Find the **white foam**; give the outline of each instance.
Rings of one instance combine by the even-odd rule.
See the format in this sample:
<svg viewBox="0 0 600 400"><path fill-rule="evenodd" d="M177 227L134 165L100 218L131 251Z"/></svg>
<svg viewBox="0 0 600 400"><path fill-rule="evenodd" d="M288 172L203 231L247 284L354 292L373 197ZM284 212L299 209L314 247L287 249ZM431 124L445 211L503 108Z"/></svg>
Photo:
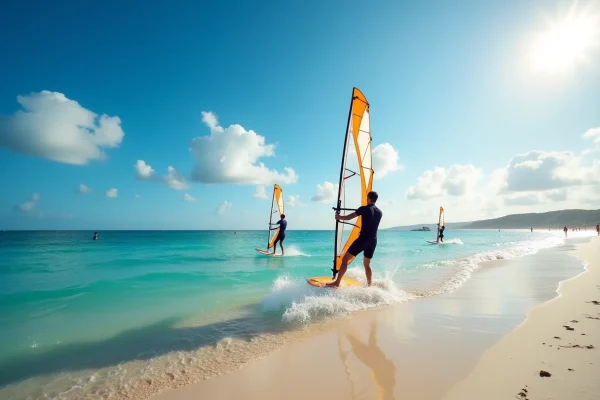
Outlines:
<svg viewBox="0 0 600 400"><path fill-rule="evenodd" d="M453 238L445 240L443 242L439 243L440 245L453 244L461 244L459 245L465 244L460 240L462 239L456 238Z"/></svg>
<svg viewBox="0 0 600 400"><path fill-rule="evenodd" d="M264 311L271 311L285 309L282 317L285 322L300 322L304 323L320 317L345 315L352 312L403 302L415 297L399 289L394 283L392 279L394 271L388 271L381 277L374 276L371 287L332 289L316 288L308 284L305 279L295 279L285 275L278 277L273 283L271 291L264 301L263 305ZM347 276L366 283L363 267L354 267L347 270Z"/></svg>
<svg viewBox="0 0 600 400"><path fill-rule="evenodd" d="M422 267L429 268L434 268L438 266L451 267L455 267L453 275L445 281L443 285L437 290L435 290L429 294L438 294L454 290L468 280L475 269L479 268L481 263L487 261L512 259L534 254L542 249L554 247L564 243L564 239L558 236L552 236L545 239L519 242L510 242L511 247L500 250L488 251L476 254L472 256L451 261L447 260L427 264Z"/></svg>
<svg viewBox="0 0 600 400"><path fill-rule="evenodd" d="M306 256L310 257L310 254L307 254L303 253L300 249L293 245L289 246L285 246L285 257L302 256Z"/></svg>

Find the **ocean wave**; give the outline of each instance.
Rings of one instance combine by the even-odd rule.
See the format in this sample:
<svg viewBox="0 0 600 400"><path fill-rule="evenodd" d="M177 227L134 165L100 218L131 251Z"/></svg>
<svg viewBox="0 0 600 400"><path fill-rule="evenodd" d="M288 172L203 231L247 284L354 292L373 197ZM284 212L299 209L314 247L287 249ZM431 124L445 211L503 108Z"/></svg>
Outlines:
<svg viewBox="0 0 600 400"><path fill-rule="evenodd" d="M352 312L404 302L414 297L397 287L392 278L393 274L388 271L382 278L374 277L371 287L346 288L341 290L318 288L308 285L304 279L292 278L287 275L281 275L274 281L270 292L263 302L263 310L270 311L285 309L282 316L283 322L294 323L306 323L323 317L347 315ZM348 269L346 276L366 284L364 270L361 266Z"/></svg>
<svg viewBox="0 0 600 400"><path fill-rule="evenodd" d="M452 272L439 286L429 291L426 295L435 295L445 293L454 290L459 287L467 281L475 270L481 267L483 262L498 260L508 260L534 254L540 250L557 246L564 243L564 238L553 236L539 240L532 240L520 242L511 242L509 247L499 250L494 250L482 252L467 257L454 260L444 260L425 264L420 267L429 269L441 267L451 268Z"/></svg>

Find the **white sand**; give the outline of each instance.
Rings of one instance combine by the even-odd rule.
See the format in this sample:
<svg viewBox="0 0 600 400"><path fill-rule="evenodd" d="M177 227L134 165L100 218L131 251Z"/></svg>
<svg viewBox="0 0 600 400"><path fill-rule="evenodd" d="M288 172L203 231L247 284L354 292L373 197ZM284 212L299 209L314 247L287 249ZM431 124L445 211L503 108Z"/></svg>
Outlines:
<svg viewBox="0 0 600 400"><path fill-rule="evenodd" d="M536 307L528 313L526 321L510 332L524 318L519 306L511 311L511 306L523 292L519 281L532 293L536 290L522 265L496 263L500 268L488 268L479 272L465 286L450 294L411 302L382 310L363 312L341 321L335 328L284 348L235 372L158 394L153 400L224 399L418 399L564 399L568 400L600 399L600 319L600 306L589 302L600 299L600 239L577 248L576 254L589 262L588 271L560 285L558 298ZM593 345L595 349L563 347L558 345ZM539 370L546 370L553 375L548 378L540 378ZM576 329L568 332L562 325L570 326Z"/></svg>
<svg viewBox="0 0 600 400"><path fill-rule="evenodd" d="M590 243L581 246L573 253L588 262L587 271L561 284L558 297L533 309L527 316L526 321L486 352L468 377L453 387L443 399L450 400L472 398L491 399L564 399L569 400L600 399L600 304L595 304L591 301L600 301L600 240L595 239ZM551 377L539 377L542 370L550 373ZM565 325L574 329L569 331Z"/></svg>

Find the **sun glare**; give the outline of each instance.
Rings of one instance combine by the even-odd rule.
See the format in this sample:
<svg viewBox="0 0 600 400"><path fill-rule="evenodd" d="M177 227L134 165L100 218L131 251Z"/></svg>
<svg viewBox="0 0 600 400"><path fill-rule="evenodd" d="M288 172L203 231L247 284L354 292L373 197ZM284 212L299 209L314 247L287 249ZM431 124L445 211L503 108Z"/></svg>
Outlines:
<svg viewBox="0 0 600 400"><path fill-rule="evenodd" d="M558 72L569 70L580 64L588 63L596 50L600 45L600 13L589 10L578 10L573 4L567 14L548 23L546 29L536 34L533 42L532 63L534 68L539 71Z"/></svg>

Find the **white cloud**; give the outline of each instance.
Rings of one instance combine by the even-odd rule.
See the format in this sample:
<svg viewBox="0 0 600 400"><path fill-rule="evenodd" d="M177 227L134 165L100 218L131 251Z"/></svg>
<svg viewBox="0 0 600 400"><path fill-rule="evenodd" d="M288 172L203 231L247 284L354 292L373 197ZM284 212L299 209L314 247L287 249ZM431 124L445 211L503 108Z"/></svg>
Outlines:
<svg viewBox="0 0 600 400"><path fill-rule="evenodd" d="M168 172L164 179L166 184L171 188L177 190L182 190L190 187L186 181L182 174L177 171L174 167L168 165Z"/></svg>
<svg viewBox="0 0 600 400"><path fill-rule="evenodd" d="M228 201L224 201L217 206L217 212L219 215L223 215L232 207L232 203Z"/></svg>
<svg viewBox="0 0 600 400"><path fill-rule="evenodd" d="M257 161L264 157L271 157L275 155L273 144L266 144L265 138L252 130L246 131L242 126L235 124L225 128L219 126L216 115L211 112L202 112L204 124L210 128L210 136L195 137L190 144L190 151L196 163L192 172L192 180L205 183L257 184L255 185L271 184L277 182L287 184L297 182L297 175L293 169L286 167L283 173L267 168L263 163Z"/></svg>
<svg viewBox="0 0 600 400"><path fill-rule="evenodd" d="M580 159L571 152L553 152L531 151L525 154L519 154L512 158L506 167L496 172L497 186L498 193L505 193L549 190L584 184L600 177L594 177L592 169L583 167Z"/></svg>
<svg viewBox="0 0 600 400"><path fill-rule="evenodd" d="M117 198L118 196L118 189L114 188L110 188L112 189L107 190L105 194L107 196L105 197L113 198Z"/></svg>
<svg viewBox="0 0 600 400"><path fill-rule="evenodd" d="M338 191L338 185L330 182L325 182L321 185L317 183L317 190L315 195L310 200L314 202L327 203L333 203L337 199Z"/></svg>
<svg viewBox="0 0 600 400"><path fill-rule="evenodd" d="M581 136L585 138L592 140L596 145L596 146L600 151L600 127L596 127L598 128L593 128L588 130Z"/></svg>
<svg viewBox="0 0 600 400"><path fill-rule="evenodd" d="M560 189L556 190L539 191L527 192L521 192L504 197L504 203L508 206L524 206L566 201L568 198L568 191L565 189Z"/></svg>
<svg viewBox="0 0 600 400"><path fill-rule="evenodd" d="M177 190L183 190L190 187L184 176L173 167L168 165L167 171L167 175L163 176L158 175L152 167L143 160L137 160L136 164L134 164L137 179L149 181L162 182L171 188Z"/></svg>
<svg viewBox="0 0 600 400"><path fill-rule="evenodd" d="M185 195L184 193L183 200L187 202L192 202L197 201L195 200L197 199L192 196L186 193Z"/></svg>
<svg viewBox="0 0 600 400"><path fill-rule="evenodd" d="M265 187L262 185L258 185L260 186L256 186L256 191L253 195L254 198L264 200L268 198L266 194Z"/></svg>
<svg viewBox="0 0 600 400"><path fill-rule="evenodd" d="M68 99L63 93L43 91L23 96L17 96L17 101L24 109L18 111L12 116L0 116L0 145L19 153L35 156L69 164L84 165L93 160L101 160L107 157L102 149L118 147L122 141L124 134L119 117L111 117L104 114L100 116L85 108L75 101Z"/></svg>
<svg viewBox="0 0 600 400"><path fill-rule="evenodd" d="M550 201L564 201L568 199L568 192L565 188L561 190L555 190L547 191L545 194L546 198Z"/></svg>
<svg viewBox="0 0 600 400"><path fill-rule="evenodd" d="M372 161L374 173L374 177L378 179L382 178L391 172L403 169L403 166L399 162L399 157L397 152L390 143L384 143L375 147L372 152Z"/></svg>
<svg viewBox="0 0 600 400"><path fill-rule="evenodd" d="M483 175L481 170L470 164L463 165L459 164L454 164L449 169L437 167L433 170L425 171L418 179L417 184L408 188L407 195L407 199L427 199L445 196L461 196L466 195L472 192L481 179Z"/></svg>
<svg viewBox="0 0 600 400"><path fill-rule="evenodd" d="M30 199L18 205L16 208L19 211L25 212L29 212L35 208L40 198L39 194L37 193L33 193Z"/></svg>
<svg viewBox="0 0 600 400"><path fill-rule="evenodd" d="M540 204L543 200L542 196L538 193L529 193L525 194L521 194L510 196L504 198L504 204L508 206L522 206L535 205Z"/></svg>
<svg viewBox="0 0 600 400"><path fill-rule="evenodd" d="M143 180L159 180L157 175L154 169L143 160L137 160L136 164L133 165L136 171L136 175L138 179Z"/></svg>
<svg viewBox="0 0 600 400"><path fill-rule="evenodd" d="M89 193L92 191L92 190L84 184L80 184L79 187L79 193L84 193L82 194Z"/></svg>
<svg viewBox="0 0 600 400"><path fill-rule="evenodd" d="M286 206L293 207L298 206L302 206L303 204L300 200L300 195L289 195L286 204Z"/></svg>

